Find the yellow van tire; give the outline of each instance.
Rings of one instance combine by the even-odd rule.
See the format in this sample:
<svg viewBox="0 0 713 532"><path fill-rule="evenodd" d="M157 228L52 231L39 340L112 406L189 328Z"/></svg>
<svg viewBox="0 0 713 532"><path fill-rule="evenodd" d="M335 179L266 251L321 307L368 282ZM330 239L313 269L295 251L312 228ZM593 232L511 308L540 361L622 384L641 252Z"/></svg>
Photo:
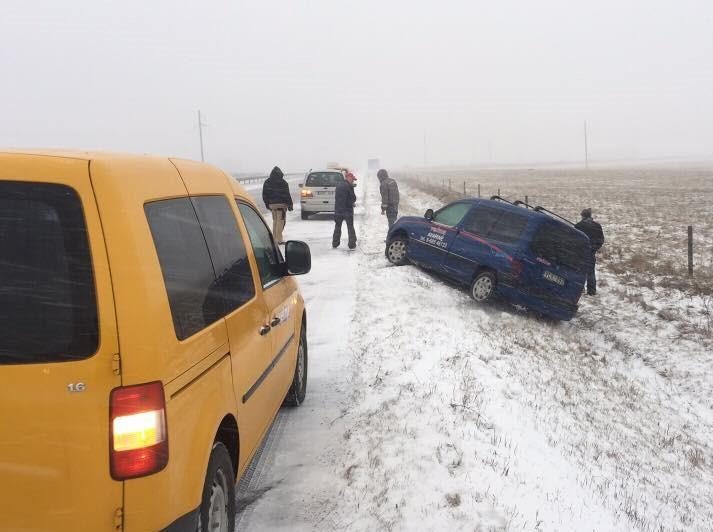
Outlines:
<svg viewBox="0 0 713 532"><path fill-rule="evenodd" d="M217 441L213 446L208 465L199 512L198 532L233 531L235 526L235 515L236 511L235 498L235 487L234 472L230 456L224 444Z"/></svg>
<svg viewBox="0 0 713 532"><path fill-rule="evenodd" d="M300 338L298 347L296 365L292 384L284 400L285 405L295 407L301 405L304 401L306 394L308 359L308 352L306 334L306 327L303 321L300 333Z"/></svg>

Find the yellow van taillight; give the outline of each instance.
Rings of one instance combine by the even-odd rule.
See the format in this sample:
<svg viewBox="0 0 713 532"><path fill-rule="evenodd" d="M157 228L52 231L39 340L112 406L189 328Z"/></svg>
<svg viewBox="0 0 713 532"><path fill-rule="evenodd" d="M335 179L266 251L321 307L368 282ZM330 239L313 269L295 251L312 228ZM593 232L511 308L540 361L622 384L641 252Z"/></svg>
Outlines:
<svg viewBox="0 0 713 532"><path fill-rule="evenodd" d="M110 405L110 465L112 479L123 480L149 475L162 470L168 462L168 440L166 423L164 390L160 381L145 384L116 388L111 392Z"/></svg>

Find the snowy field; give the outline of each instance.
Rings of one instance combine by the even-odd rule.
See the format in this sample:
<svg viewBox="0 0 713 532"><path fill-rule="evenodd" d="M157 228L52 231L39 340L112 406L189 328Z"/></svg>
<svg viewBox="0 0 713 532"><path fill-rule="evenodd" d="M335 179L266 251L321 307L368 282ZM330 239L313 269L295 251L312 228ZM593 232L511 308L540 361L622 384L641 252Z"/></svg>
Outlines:
<svg viewBox="0 0 713 532"><path fill-rule="evenodd" d="M561 176L547 197L543 186L535 203L577 212L583 200L598 212L608 238L598 297L583 299L578 316L569 323L550 323L502 305L477 306L464 292L413 267L390 267L383 254L386 219L380 215L377 179L359 179L356 221L359 243L356 252L330 248L332 223L327 216L302 222L297 209L288 215L286 237L308 241L313 251L313 272L299 280L307 303L310 351L307 401L298 409L282 409L262 454L240 487L237 530L485 530L585 531L626 530L710 530L713 519L713 343L702 305L704 292L666 282L666 272L648 277L621 272L612 257L649 249L646 234L656 222L662 239L676 238L662 213L648 223L640 217L627 222L622 212L647 213L646 206L623 196L601 203L588 184ZM432 195L401 182L401 215L418 214L443 203ZM697 204L712 186L700 176L700 191L682 191L700 217L694 224L711 224L710 207ZM670 212L685 227L689 214ZM640 224L642 235L629 230L625 224ZM645 197L657 202L655 189ZM657 249L665 261L668 250Z"/></svg>

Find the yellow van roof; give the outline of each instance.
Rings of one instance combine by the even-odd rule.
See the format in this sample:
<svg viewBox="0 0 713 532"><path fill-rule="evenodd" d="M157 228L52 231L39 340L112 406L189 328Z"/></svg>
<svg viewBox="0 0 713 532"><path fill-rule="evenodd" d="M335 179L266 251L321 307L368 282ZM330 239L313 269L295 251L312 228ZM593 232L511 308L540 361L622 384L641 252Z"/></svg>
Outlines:
<svg viewBox="0 0 713 532"><path fill-rule="evenodd" d="M0 149L0 154L19 155L25 155L45 157L52 157L73 159L90 161L95 160L111 161L112 160L141 160L145 161L156 160L189 160L189 159L161 156L146 154L135 154L95 150L47 149ZM240 183L226 172L221 170L229 181L234 193L253 202L251 197ZM207 163L198 163L208 166L214 166Z"/></svg>

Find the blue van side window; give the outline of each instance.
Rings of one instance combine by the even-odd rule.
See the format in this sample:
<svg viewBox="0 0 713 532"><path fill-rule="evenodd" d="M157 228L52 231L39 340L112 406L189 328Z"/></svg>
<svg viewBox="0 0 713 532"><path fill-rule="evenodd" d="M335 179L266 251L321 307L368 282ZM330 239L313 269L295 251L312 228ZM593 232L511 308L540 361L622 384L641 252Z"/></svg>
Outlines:
<svg viewBox="0 0 713 532"><path fill-rule="evenodd" d="M486 238L505 243L514 243L519 240L528 223L528 219L526 216L504 210L491 208L484 206L477 206L470 218L466 223L465 230Z"/></svg>
<svg viewBox="0 0 713 532"><path fill-rule="evenodd" d="M464 217L471 207L471 205L467 203L456 203L447 206L436 212L433 221L440 224L450 226L454 226L461 222Z"/></svg>

